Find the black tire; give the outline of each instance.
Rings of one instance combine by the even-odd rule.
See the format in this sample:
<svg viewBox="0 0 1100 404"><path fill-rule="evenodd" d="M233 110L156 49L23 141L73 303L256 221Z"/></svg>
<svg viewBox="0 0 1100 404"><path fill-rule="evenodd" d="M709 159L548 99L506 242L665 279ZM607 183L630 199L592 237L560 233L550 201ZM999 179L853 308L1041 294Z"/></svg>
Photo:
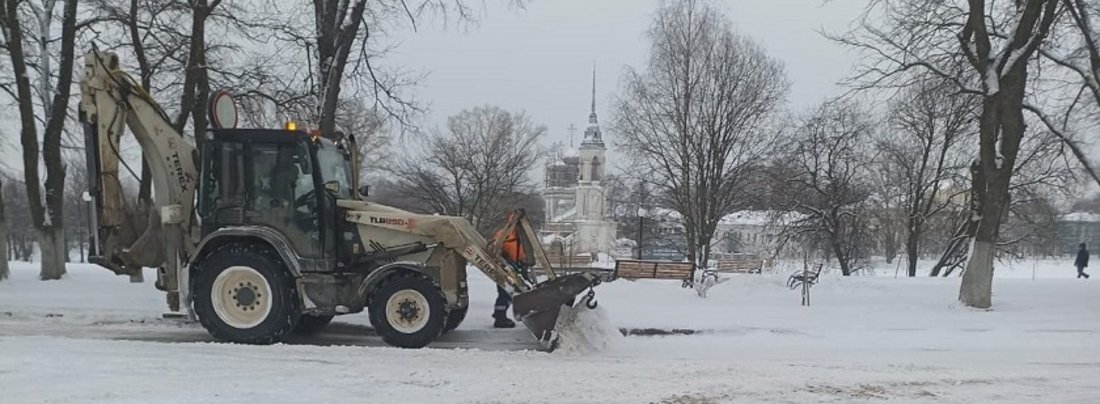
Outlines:
<svg viewBox="0 0 1100 404"><path fill-rule="evenodd" d="M209 254L195 265L194 282L192 292L195 312L204 328L218 341L252 344L269 344L280 341L294 330L300 318L300 304L293 278L278 255L265 246L250 244L229 244ZM243 316L246 320L234 321L234 315ZM214 292L215 284L226 294ZM217 304L212 296L216 293L220 296ZM263 289L268 291L269 298L264 298Z"/></svg>
<svg viewBox="0 0 1100 404"><path fill-rule="evenodd" d="M451 309L448 315L442 331L445 334L456 329L462 322L466 316L469 307L468 305L465 307L455 309Z"/></svg>
<svg viewBox="0 0 1100 404"><path fill-rule="evenodd" d="M317 334L325 328L333 319L335 315L319 315L302 314L292 334L305 336Z"/></svg>
<svg viewBox="0 0 1100 404"><path fill-rule="evenodd" d="M376 287L370 297L369 306L370 319L375 330L388 345L405 348L421 348L435 340L442 332L447 315L447 307L441 291L431 279L421 274L409 271L403 271L388 277ZM401 310L407 310L408 319L401 318L397 312L388 309L390 305Z"/></svg>

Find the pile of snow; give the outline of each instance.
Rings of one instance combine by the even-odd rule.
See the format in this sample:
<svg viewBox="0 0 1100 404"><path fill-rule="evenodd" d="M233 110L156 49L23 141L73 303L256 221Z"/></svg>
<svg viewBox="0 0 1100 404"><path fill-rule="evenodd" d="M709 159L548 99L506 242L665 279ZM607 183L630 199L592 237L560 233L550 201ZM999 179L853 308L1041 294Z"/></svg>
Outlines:
<svg viewBox="0 0 1100 404"><path fill-rule="evenodd" d="M619 330L610 319L606 311L598 305L593 309L587 308L591 298L585 295L575 307L564 306L559 315L555 328L558 338L558 345L554 353L572 356L580 356L607 350L621 343L623 337Z"/></svg>

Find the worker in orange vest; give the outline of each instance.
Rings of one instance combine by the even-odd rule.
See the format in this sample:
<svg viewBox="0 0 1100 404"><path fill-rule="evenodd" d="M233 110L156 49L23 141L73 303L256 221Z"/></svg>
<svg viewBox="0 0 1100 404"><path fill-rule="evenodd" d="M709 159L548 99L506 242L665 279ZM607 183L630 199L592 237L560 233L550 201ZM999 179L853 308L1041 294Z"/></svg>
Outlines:
<svg viewBox="0 0 1100 404"><path fill-rule="evenodd" d="M526 270L523 263L527 261L526 253L519 238L518 227L513 227L512 231L505 235L503 229L497 230L493 238L497 240L503 240L501 244L501 254L516 270L521 272ZM514 328L516 323L507 317L507 310L511 303L511 297L505 290L498 286L498 295L495 302L493 315L495 328Z"/></svg>

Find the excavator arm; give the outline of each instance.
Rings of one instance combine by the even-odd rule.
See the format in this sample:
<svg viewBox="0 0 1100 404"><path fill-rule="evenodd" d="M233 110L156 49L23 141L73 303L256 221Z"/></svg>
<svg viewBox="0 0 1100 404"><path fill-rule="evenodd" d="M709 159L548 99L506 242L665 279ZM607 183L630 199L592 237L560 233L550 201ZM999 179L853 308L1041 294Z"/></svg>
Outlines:
<svg viewBox="0 0 1100 404"><path fill-rule="evenodd" d="M122 275L139 273L143 267L159 268L157 286L168 293L168 303L173 312L189 305L187 278L182 263L187 261L196 243L192 231L194 196L198 180L197 151L172 125L157 103L131 76L119 70L119 58L113 53L94 50L85 54L79 113L84 128L91 202L90 226L92 231L91 261ZM126 229L126 214L119 172L120 164L132 173L141 163L127 163L120 154L120 141L126 127L136 139L147 162L153 184L153 203L146 229L138 236Z"/></svg>

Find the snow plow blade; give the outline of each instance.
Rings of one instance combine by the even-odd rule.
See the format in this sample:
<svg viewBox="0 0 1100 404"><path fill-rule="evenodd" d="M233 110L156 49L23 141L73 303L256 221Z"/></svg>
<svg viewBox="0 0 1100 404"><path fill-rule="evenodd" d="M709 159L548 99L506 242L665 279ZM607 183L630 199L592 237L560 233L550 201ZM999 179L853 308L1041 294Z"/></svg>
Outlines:
<svg viewBox="0 0 1100 404"><path fill-rule="evenodd" d="M558 334L555 330L560 312L563 307L572 307L578 295L600 283L600 277L593 273L585 272L558 277L539 284L529 291L518 294L513 297L513 315L517 320L522 321L546 351L553 351L557 346Z"/></svg>

